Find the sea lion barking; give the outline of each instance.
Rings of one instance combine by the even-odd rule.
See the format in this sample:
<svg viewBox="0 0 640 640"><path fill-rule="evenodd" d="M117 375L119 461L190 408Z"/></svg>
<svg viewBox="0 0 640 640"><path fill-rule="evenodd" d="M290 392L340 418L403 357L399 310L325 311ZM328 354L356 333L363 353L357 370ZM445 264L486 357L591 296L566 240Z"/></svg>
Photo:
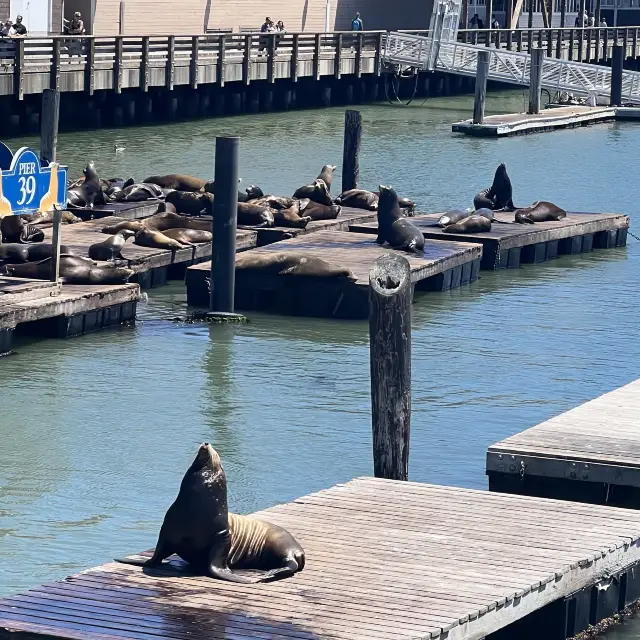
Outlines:
<svg viewBox="0 0 640 640"><path fill-rule="evenodd" d="M378 222L378 234L376 242L381 245L386 242L394 248L419 253L423 253L425 241L423 234L414 224L404 217L399 206L397 192L391 187L379 185Z"/></svg>
<svg viewBox="0 0 640 640"><path fill-rule="evenodd" d="M501 162L495 173L493 182L491 187L480 192L474 197L474 209L487 208L496 211L513 211L516 209L512 199L512 185L509 177L507 173L505 164Z"/></svg>
<svg viewBox="0 0 640 640"><path fill-rule="evenodd" d="M228 513L226 477L218 454L209 443L202 443L194 461L183 478L178 496L167 512L153 556L144 563L134 560L123 559L119 562L150 567L159 566L162 561L175 553L191 565L193 569L210 577L240 583L262 582L294 573L304 568L305 556L303 549L287 531L275 525L249 517ZM233 569L248 569L260 571L261 575L256 578L239 573Z"/></svg>

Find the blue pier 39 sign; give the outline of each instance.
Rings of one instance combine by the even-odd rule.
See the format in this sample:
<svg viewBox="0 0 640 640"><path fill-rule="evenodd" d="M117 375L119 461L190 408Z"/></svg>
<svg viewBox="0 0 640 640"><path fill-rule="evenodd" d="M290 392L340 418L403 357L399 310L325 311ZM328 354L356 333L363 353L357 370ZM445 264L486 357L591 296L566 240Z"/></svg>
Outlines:
<svg viewBox="0 0 640 640"><path fill-rule="evenodd" d="M10 214L45 212L52 211L55 205L61 209L66 208L67 194L67 167L52 163L46 167L42 167L37 153L30 148L22 147L12 158L8 171L6 167L6 154L0 148L0 217Z"/></svg>

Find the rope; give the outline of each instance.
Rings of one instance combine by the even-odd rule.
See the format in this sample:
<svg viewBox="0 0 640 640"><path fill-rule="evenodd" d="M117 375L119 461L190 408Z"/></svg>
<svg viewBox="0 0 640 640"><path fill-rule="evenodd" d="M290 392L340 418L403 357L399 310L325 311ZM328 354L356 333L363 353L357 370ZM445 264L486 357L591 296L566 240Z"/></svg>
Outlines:
<svg viewBox="0 0 640 640"><path fill-rule="evenodd" d="M628 230L627 231L628 235L629 235L635 239L640 241L640 238L632 233Z"/></svg>
<svg viewBox="0 0 640 640"><path fill-rule="evenodd" d="M394 100L393 101L389 95L389 73L385 77L385 96L389 104L399 104L403 106L410 106L416 95L418 86L419 74L416 68L412 67L409 68L411 75L414 79L414 85L412 94L410 98L406 103L402 102L398 95L399 89L400 79L404 77L399 67L396 67L392 76L391 77L391 85Z"/></svg>

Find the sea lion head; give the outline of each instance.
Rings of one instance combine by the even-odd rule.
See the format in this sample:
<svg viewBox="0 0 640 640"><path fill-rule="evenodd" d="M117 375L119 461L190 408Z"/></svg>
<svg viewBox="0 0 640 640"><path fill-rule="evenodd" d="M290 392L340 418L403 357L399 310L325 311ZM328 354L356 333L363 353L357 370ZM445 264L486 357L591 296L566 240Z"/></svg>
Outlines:
<svg viewBox="0 0 640 640"><path fill-rule="evenodd" d="M322 171L323 172L326 170L333 172L337 167L337 165L333 165L327 164L323 166Z"/></svg>
<svg viewBox="0 0 640 640"><path fill-rule="evenodd" d="M515 213L515 221L516 223L525 224L533 224L533 222L528 216L526 213L519 211Z"/></svg>
<svg viewBox="0 0 640 640"><path fill-rule="evenodd" d="M87 165L83 171L85 177L85 181L90 180L97 180L98 178L97 173L94 162L90 161Z"/></svg>
<svg viewBox="0 0 640 640"><path fill-rule="evenodd" d="M215 485L226 487L226 480L220 457L214 448L209 443L205 442L200 445L196 457L185 475L183 483L190 478L196 477L206 485L210 486Z"/></svg>
<svg viewBox="0 0 640 640"><path fill-rule="evenodd" d="M323 179L318 178L314 182L317 191L321 192L322 194L326 194L329 198L329 189L326 183Z"/></svg>
<svg viewBox="0 0 640 640"><path fill-rule="evenodd" d="M261 188L256 185L250 185L245 191L247 195L250 200L264 197L264 194Z"/></svg>
<svg viewBox="0 0 640 640"><path fill-rule="evenodd" d="M378 211L392 211L397 205L398 201L398 197L396 192L392 186L379 185L379 194Z"/></svg>
<svg viewBox="0 0 640 640"><path fill-rule="evenodd" d="M123 229L119 231L118 231L116 235L123 237L125 241L129 238L134 237L136 233L136 232L130 229Z"/></svg>

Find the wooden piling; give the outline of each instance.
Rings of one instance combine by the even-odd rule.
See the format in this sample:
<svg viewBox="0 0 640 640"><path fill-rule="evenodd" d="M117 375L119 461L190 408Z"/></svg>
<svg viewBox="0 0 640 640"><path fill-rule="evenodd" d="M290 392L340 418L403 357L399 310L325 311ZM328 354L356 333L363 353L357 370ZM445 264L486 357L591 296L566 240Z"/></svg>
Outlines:
<svg viewBox="0 0 640 640"><path fill-rule="evenodd" d="M400 480L408 480L408 472L411 406L411 321L412 287L409 262L402 256L389 253L377 259L369 274L369 326L374 475L378 477Z"/></svg>
<svg viewBox="0 0 640 640"><path fill-rule="evenodd" d="M42 164L47 165L56 160L56 156L60 103L60 92L52 89L44 89L42 97L41 131L40 152L40 159Z"/></svg>
<svg viewBox="0 0 640 640"><path fill-rule="evenodd" d="M544 51L539 48L534 48L531 52L530 79L529 94L529 105L528 114L536 114L540 113L542 72L544 61Z"/></svg>
<svg viewBox="0 0 640 640"><path fill-rule="evenodd" d="M478 51L475 91L473 121L474 124L482 124L484 119L484 114L486 95L487 80L489 73L489 68L491 51Z"/></svg>
<svg viewBox="0 0 640 640"><path fill-rule="evenodd" d="M215 171L215 195L213 221L210 312L233 313L234 309L236 234L237 226L238 164L239 137L216 137Z"/></svg>
<svg viewBox="0 0 640 640"><path fill-rule="evenodd" d="M617 44L612 47L611 78L611 83L610 106L622 106L622 90L623 68L624 57L625 55L624 47Z"/></svg>
<svg viewBox="0 0 640 640"><path fill-rule="evenodd" d="M360 112L356 110L345 110L345 121L343 151L342 176L342 192L357 188L359 173L359 156L361 144L362 126L362 117Z"/></svg>
<svg viewBox="0 0 640 640"><path fill-rule="evenodd" d="M52 237L52 252L51 273L50 277L51 281L57 284L59 279L60 252L61 238L61 230L62 212L63 211L54 206Z"/></svg>

